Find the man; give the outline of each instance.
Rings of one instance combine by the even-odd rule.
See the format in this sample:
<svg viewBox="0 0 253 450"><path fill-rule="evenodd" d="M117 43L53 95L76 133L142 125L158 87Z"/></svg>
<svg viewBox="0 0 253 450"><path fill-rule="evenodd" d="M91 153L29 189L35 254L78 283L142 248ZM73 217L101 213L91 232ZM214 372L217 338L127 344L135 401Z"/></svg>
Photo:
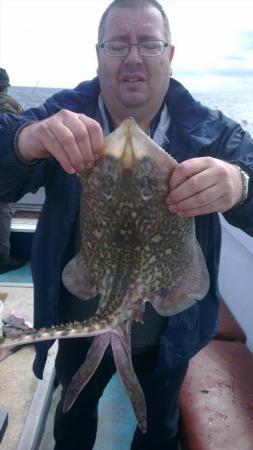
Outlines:
<svg viewBox="0 0 253 450"><path fill-rule="evenodd" d="M97 48L98 78L82 83L75 90L65 90L55 95L39 108L28 111L16 118L2 119L3 132L0 141L9 151L0 157L0 193L3 200L16 200L25 192L46 185L46 198L34 240L32 262L35 293L35 327L47 326L66 320L82 320L95 312L96 304L94 300L84 302L72 297L61 284L61 273L66 264L78 250L80 240L78 222L80 188L76 173L83 170L91 169L101 157L103 137L119 125L125 117L133 116L144 130L179 161L171 177L166 201L171 211L185 217L196 216L196 233L206 260L211 280L210 291L201 302L168 320L159 316L150 308L145 312L146 320L140 331L133 325L133 364L145 394L148 412L148 431L143 435L137 427L130 450L174 450L178 448L179 391L187 369L189 358L210 341L215 332L218 304L217 280L220 248L220 226L217 211L223 212L229 222L252 235L253 229L252 166L248 164L247 155L253 151L253 140L238 125L218 112L211 111L197 103L181 84L170 78L174 48L171 44L168 19L156 0L114 0L104 13L100 23ZM55 450L92 450L96 434L98 401L115 369L111 354L107 352L93 377L83 390L72 408L66 415L62 414L62 402L58 405L55 422ZM90 339L81 338L60 341L56 364L56 374L63 387L63 395L73 374L84 360L90 344ZM49 342L38 344L34 370L36 375L42 378Z"/></svg>
<svg viewBox="0 0 253 450"><path fill-rule="evenodd" d="M17 259L10 256L10 241L11 227L12 209L9 203L0 202L0 274L13 270L17 269L21 267L25 264L25 261L21 259ZM9 85L9 77L5 69L0 68L0 112L7 112L17 114L19 114L23 111L21 106L7 93Z"/></svg>

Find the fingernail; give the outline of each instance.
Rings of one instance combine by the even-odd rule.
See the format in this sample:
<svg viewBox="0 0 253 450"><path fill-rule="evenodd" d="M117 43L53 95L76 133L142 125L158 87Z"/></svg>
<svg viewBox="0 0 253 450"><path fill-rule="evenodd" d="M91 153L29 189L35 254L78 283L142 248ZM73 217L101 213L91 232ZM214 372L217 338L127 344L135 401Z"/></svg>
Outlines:
<svg viewBox="0 0 253 450"><path fill-rule="evenodd" d="M83 172L81 171L85 170L86 167L83 163L79 163L77 167L77 171L76 169L77 172Z"/></svg>
<svg viewBox="0 0 253 450"><path fill-rule="evenodd" d="M168 205L169 207L170 212L174 212L173 213L177 212L177 207L174 205Z"/></svg>

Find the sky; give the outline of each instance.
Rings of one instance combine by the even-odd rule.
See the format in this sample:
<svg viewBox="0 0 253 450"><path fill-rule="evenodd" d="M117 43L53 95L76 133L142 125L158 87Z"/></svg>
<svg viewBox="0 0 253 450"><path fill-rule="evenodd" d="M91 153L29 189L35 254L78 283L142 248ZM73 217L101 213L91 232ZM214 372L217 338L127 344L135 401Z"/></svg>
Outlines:
<svg viewBox="0 0 253 450"><path fill-rule="evenodd" d="M111 0L0 0L0 67L6 68L10 77L13 86L63 87L73 88L81 81L95 77L97 65L95 49L99 19ZM194 92L224 91L253 92L253 0L165 0L161 3L169 17L172 34L172 42L175 46L175 54L173 64L173 76Z"/></svg>

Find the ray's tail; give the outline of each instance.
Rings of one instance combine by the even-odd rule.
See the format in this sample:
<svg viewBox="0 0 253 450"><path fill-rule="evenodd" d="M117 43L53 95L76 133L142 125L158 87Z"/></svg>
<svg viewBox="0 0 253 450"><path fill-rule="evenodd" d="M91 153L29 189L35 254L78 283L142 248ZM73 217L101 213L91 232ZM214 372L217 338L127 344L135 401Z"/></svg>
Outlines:
<svg viewBox="0 0 253 450"><path fill-rule="evenodd" d="M113 312L107 311L106 308L99 308L95 315L86 321L80 322L73 322L49 328L43 328L39 329L31 328L22 333L17 333L17 335L7 336L0 338L0 348L12 347L19 345L24 345L42 341L59 339L70 338L75 338L89 336L95 336L110 331L118 326L121 320L120 311L117 310Z"/></svg>

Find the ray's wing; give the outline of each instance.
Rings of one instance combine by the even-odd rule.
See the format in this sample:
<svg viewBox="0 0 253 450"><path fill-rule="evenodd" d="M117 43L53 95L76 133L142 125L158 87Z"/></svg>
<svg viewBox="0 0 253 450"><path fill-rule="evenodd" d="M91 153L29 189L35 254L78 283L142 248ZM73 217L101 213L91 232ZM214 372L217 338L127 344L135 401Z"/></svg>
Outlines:
<svg viewBox="0 0 253 450"><path fill-rule="evenodd" d="M65 286L72 294L81 299L84 300L95 297L98 292L97 286L90 278L87 272L85 264L84 259L81 253L78 253L65 267L62 274L62 279Z"/></svg>
<svg viewBox="0 0 253 450"><path fill-rule="evenodd" d="M144 394L133 368L131 357L130 335L131 321L127 321L112 332L111 342L115 363L121 379L134 410L138 425L144 434L147 430L147 421L146 404Z"/></svg>
<svg viewBox="0 0 253 450"><path fill-rule="evenodd" d="M108 332L101 335L95 337L88 352L85 360L76 373L74 374L66 392L65 397L63 408L63 412L66 413L72 406L79 394L86 385L93 375L100 363L102 359L106 349L110 342L111 337L111 333Z"/></svg>
<svg viewBox="0 0 253 450"><path fill-rule="evenodd" d="M159 291L148 296L156 311L162 315L168 316L176 314L188 308L196 303L196 301L200 300L207 294L210 283L209 276L203 254L201 249L196 239L195 245L193 248L193 256L192 263L186 266L179 276L171 282L169 287L164 287Z"/></svg>

